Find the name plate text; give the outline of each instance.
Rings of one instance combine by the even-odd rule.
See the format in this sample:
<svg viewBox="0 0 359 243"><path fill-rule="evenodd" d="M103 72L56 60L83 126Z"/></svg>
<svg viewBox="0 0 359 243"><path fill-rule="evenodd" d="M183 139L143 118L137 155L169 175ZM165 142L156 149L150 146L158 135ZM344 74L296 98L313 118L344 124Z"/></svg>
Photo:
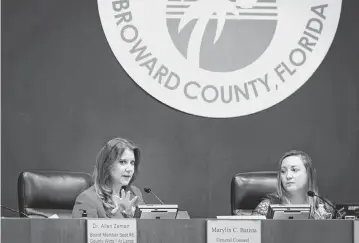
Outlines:
<svg viewBox="0 0 359 243"><path fill-rule="evenodd" d="M87 243L137 243L137 234L136 219L126 219L122 220L112 219L96 219L92 220L87 220Z"/></svg>
<svg viewBox="0 0 359 243"><path fill-rule="evenodd" d="M207 243L261 243L261 221L251 220L207 220Z"/></svg>

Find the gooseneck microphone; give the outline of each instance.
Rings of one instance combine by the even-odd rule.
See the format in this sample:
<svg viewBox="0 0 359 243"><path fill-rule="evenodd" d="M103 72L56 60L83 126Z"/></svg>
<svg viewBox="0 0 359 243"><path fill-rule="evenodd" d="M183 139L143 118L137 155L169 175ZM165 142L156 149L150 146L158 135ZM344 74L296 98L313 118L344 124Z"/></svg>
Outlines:
<svg viewBox="0 0 359 243"><path fill-rule="evenodd" d="M163 201L154 193L153 193L151 189L147 187L145 187L144 190L146 193L149 193L156 197L157 200L163 205L164 205Z"/></svg>
<svg viewBox="0 0 359 243"><path fill-rule="evenodd" d="M0 205L2 209L3 208L13 212L20 214L28 218L29 218L29 215L28 215L24 213L13 209L2 205Z"/></svg>
<svg viewBox="0 0 359 243"><path fill-rule="evenodd" d="M308 191L307 194L310 197L317 197L319 198L326 203L334 210L335 214L335 216L338 215L340 216L338 217L342 217L342 216L338 211L334 205L333 205L323 197L318 195L314 192L312 191ZM333 217L334 218L334 214Z"/></svg>

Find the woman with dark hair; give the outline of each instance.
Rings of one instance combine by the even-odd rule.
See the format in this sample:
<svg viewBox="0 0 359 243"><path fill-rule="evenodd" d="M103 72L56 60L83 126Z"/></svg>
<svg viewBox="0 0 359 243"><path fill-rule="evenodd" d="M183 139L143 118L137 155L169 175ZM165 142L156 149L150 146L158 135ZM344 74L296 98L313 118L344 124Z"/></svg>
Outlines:
<svg viewBox="0 0 359 243"><path fill-rule="evenodd" d="M268 209L271 204L309 204L311 208L310 218L315 219L325 219L330 218L333 213L333 209L326 203L317 197L311 197L307 195L307 191L311 191L318 195L318 190L316 182L316 171L308 154L304 152L296 150L292 150L284 154L279 163L277 182L277 192L269 195L257 206L253 213L255 215L262 215L267 216Z"/></svg>
<svg viewBox="0 0 359 243"><path fill-rule="evenodd" d="M132 185L135 180L138 173L140 161L140 150L135 144L128 140L121 138L114 138L106 143L99 153L97 157L95 168L93 174L94 185L83 192L77 197L72 214L72 218L77 218L82 217L83 210L86 210L87 217L92 218L133 218L135 207L140 204L144 204L141 192L138 188Z"/></svg>

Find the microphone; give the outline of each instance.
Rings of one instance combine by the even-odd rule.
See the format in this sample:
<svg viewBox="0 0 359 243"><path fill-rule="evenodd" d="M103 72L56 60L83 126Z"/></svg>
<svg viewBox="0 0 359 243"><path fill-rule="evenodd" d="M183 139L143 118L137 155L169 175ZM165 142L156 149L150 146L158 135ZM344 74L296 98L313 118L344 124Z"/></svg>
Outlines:
<svg viewBox="0 0 359 243"><path fill-rule="evenodd" d="M342 216L338 211L335 206L334 206L328 201L323 197L318 195L314 192L312 191L308 191L307 194L310 197L317 197L326 203L334 210L335 214L335 216L338 215L340 216L338 217L342 217ZM332 217L334 218L334 216Z"/></svg>
<svg viewBox="0 0 359 243"><path fill-rule="evenodd" d="M0 205L2 209L3 208L13 212L20 214L26 217L26 218L30 218L28 217L30 216L24 213L13 209L2 205Z"/></svg>
<svg viewBox="0 0 359 243"><path fill-rule="evenodd" d="M164 205L163 201L154 193L153 193L151 189L147 187L145 187L144 190L146 193L149 193L156 197L157 200L163 205Z"/></svg>

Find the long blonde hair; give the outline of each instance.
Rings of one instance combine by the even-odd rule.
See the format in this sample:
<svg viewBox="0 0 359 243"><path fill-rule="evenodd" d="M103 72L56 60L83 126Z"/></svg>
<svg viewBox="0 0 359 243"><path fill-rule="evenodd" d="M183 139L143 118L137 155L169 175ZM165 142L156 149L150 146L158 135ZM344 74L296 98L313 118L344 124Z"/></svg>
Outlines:
<svg viewBox="0 0 359 243"><path fill-rule="evenodd" d="M290 197L289 192L287 192L283 186L281 179L281 173L280 173L283 160L288 157L293 156L298 156L301 160L305 166L308 177L307 186L307 191L313 191L317 196L318 194L318 188L316 182L316 171L314 167L313 168L312 160L308 154L302 151L298 150L292 150L285 153L280 160L278 165L277 188L277 193L279 197L282 201L284 203L289 203L289 199ZM310 205L311 209L311 216L315 216L314 215L318 206L319 201L317 197L309 197L308 195L308 201Z"/></svg>
<svg viewBox="0 0 359 243"><path fill-rule="evenodd" d="M112 188L113 183L110 174L111 169L115 162L119 160L126 149L132 150L134 152L135 160L134 169L134 173L127 187L123 187L126 191L130 190L131 184L135 181L139 171L140 159L140 151L138 147L131 141L123 138L114 138L107 142L103 147L97 156L96 163L93 174L94 185L96 193L100 197L107 212L108 213L111 209L115 208L115 205L111 198L113 187Z"/></svg>

